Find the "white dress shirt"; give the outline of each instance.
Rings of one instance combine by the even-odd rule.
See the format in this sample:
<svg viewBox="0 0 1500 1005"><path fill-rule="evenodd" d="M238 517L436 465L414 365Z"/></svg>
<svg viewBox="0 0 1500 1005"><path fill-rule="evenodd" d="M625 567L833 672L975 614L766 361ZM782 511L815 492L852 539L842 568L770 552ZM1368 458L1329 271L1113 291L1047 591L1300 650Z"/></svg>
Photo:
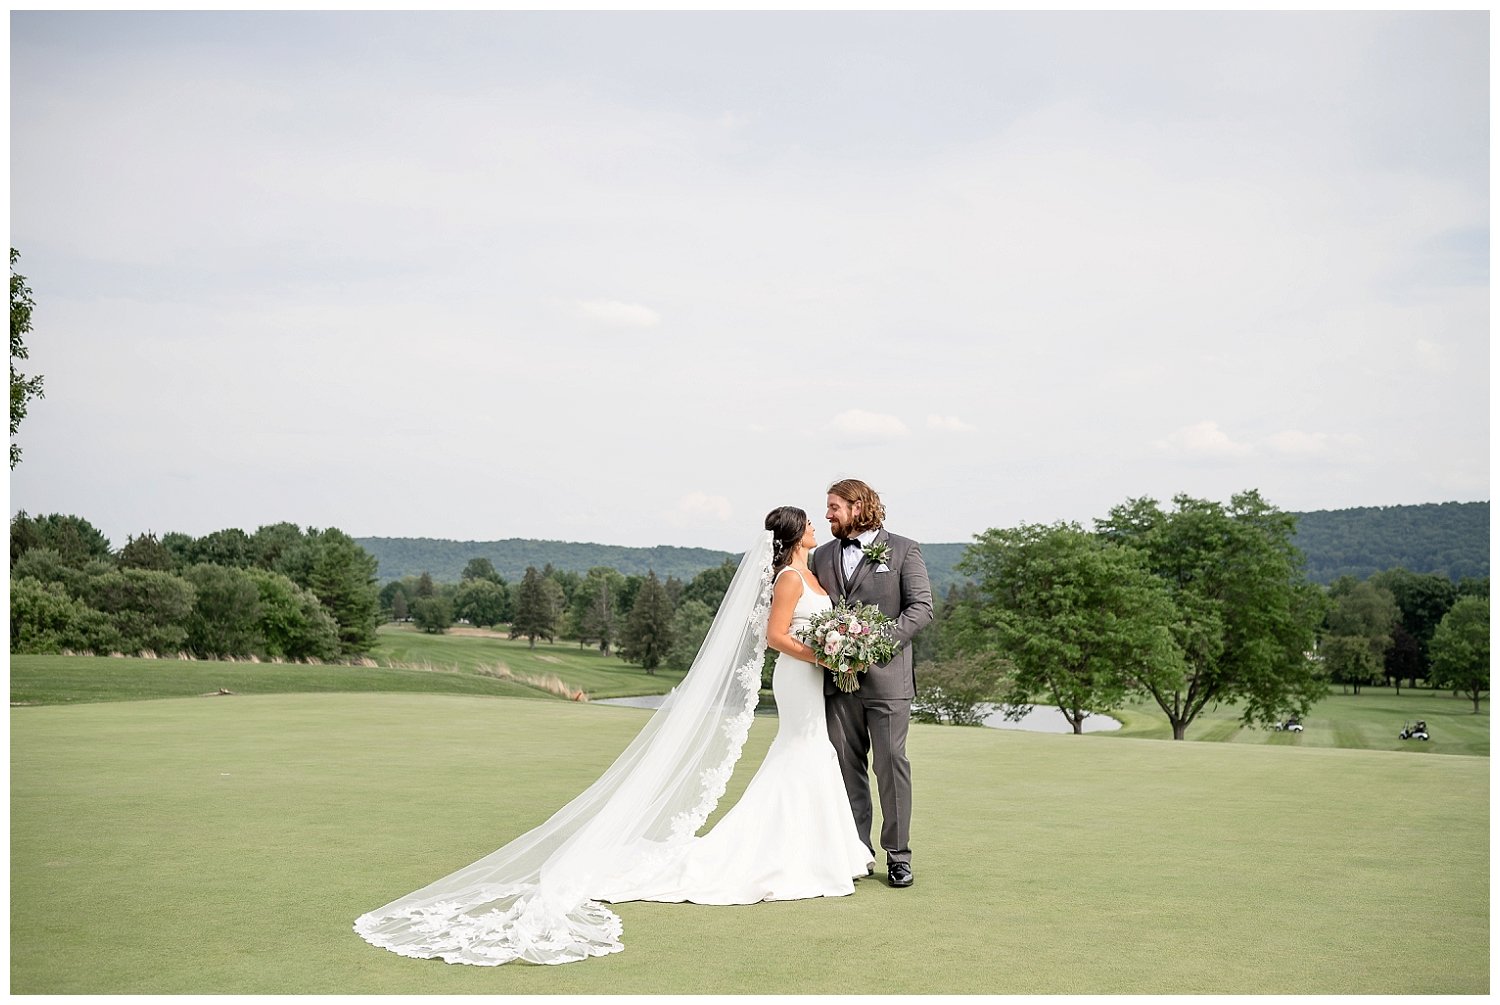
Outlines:
<svg viewBox="0 0 1500 1005"><path fill-rule="evenodd" d="M841 539L840 548L845 582L848 583L852 579L854 572L863 556L863 548L873 544L880 528L871 528L855 537L861 542L862 548L845 547Z"/></svg>

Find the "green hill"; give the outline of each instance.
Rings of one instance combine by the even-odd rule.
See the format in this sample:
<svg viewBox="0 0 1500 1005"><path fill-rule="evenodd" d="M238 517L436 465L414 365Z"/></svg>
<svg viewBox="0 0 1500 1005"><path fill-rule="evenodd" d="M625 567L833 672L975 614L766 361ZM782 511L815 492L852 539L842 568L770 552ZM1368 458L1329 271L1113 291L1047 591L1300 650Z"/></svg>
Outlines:
<svg viewBox="0 0 1500 1005"><path fill-rule="evenodd" d="M470 558L489 558L499 575L509 582L520 581L529 565L541 569L550 563L556 570L583 573L594 567L611 567L626 575L644 575L653 569L661 580L673 576L686 582L702 570L721 564L731 554L710 549L663 546L644 548L546 540L510 539L483 542L422 538L357 538L356 542L379 561L378 578L383 582L429 573L437 582L457 582Z"/></svg>
<svg viewBox="0 0 1500 1005"><path fill-rule="evenodd" d="M1309 577L1326 584L1346 573L1361 578L1379 570L1400 567L1419 573L1437 573L1455 579L1489 576L1489 505L1488 501L1360 508L1299 513L1297 544L1307 555ZM673 575L685 582L702 570L739 556L711 549L664 546L637 548L590 543L517 539L482 542L418 538L356 538L379 562L379 579L387 581L428 572L439 582L456 582L470 558L487 557L506 581L519 581L528 565L582 573L595 566L611 567L629 576L653 570L663 579ZM933 586L940 595L964 579L954 570L969 542L922 544Z"/></svg>
<svg viewBox="0 0 1500 1005"><path fill-rule="evenodd" d="M1327 584L1345 574L1362 579L1377 571L1401 567L1417 573L1434 573L1458 581L1467 577L1489 577L1489 505L1488 501L1342 509L1299 514L1296 544L1306 554L1309 578Z"/></svg>

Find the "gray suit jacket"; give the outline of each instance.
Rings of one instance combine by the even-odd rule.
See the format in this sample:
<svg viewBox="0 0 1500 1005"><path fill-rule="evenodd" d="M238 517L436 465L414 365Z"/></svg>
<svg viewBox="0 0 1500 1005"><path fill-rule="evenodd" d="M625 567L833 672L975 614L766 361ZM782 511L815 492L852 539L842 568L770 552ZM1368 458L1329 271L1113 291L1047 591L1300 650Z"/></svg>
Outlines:
<svg viewBox="0 0 1500 1005"><path fill-rule="evenodd" d="M889 542L890 553L885 572L878 571L877 564L864 557L846 584L841 554L842 542L836 538L816 548L810 562L812 571L837 604L842 599L852 604L873 604L896 623L895 635L899 648L891 662L873 667L860 676L859 694L869 698L890 699L910 699L915 696L914 673L910 643L915 634L933 619L932 595L928 575L917 541L891 534L881 527L873 543ZM838 691L830 672L825 677L825 695Z"/></svg>

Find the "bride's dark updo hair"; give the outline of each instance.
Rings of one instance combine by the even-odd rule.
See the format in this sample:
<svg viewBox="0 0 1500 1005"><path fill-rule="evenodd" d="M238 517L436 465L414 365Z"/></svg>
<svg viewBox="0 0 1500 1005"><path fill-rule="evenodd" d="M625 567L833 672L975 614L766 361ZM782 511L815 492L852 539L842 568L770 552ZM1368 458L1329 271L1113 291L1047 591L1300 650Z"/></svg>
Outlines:
<svg viewBox="0 0 1500 1005"><path fill-rule="evenodd" d="M798 507L782 506L771 511L766 517L765 529L773 533L773 577L788 565L791 555L803 536L809 523L808 515Z"/></svg>

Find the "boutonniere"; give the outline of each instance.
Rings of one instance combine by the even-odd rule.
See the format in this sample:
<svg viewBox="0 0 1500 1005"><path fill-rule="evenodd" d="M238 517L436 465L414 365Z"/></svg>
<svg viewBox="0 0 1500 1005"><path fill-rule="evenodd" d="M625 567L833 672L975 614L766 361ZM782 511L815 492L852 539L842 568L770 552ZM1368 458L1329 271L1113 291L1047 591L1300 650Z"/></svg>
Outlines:
<svg viewBox="0 0 1500 1005"><path fill-rule="evenodd" d="M885 564L889 561L890 551L890 546L888 542L879 542L863 549L865 557L869 559L872 563L879 565Z"/></svg>

